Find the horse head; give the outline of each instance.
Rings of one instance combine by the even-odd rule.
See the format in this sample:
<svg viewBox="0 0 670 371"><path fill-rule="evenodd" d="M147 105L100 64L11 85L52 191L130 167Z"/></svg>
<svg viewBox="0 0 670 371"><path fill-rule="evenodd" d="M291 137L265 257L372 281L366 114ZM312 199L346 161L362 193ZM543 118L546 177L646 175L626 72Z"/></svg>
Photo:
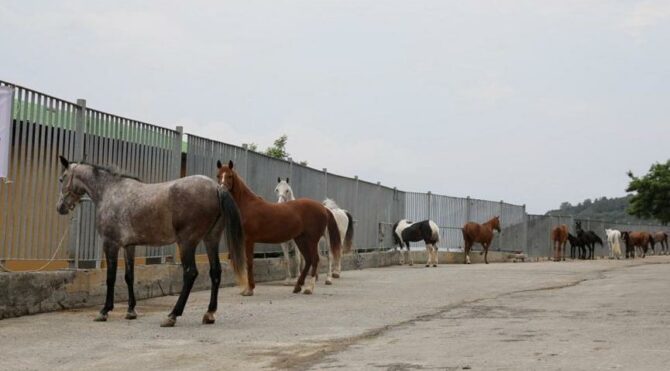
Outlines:
<svg viewBox="0 0 670 371"><path fill-rule="evenodd" d="M274 191L278 198L278 203L280 203L295 199L291 186L289 184L289 178L286 178L286 180L283 180L279 177L277 177L278 183Z"/></svg>
<svg viewBox="0 0 670 371"><path fill-rule="evenodd" d="M501 233L500 220L498 215L491 220L493 221L492 228L496 230L499 233Z"/></svg>
<svg viewBox="0 0 670 371"><path fill-rule="evenodd" d="M233 192L235 185L237 181L237 174L234 170L234 165L231 159L227 165L223 165L219 159L217 162L217 177L218 183L226 188L229 192Z"/></svg>
<svg viewBox="0 0 670 371"><path fill-rule="evenodd" d="M58 214L65 215L74 209L86 192L83 184L79 178L77 168L80 164L76 163L70 163L64 156L58 156L63 167L63 171L59 179L60 188L59 199L56 206Z"/></svg>

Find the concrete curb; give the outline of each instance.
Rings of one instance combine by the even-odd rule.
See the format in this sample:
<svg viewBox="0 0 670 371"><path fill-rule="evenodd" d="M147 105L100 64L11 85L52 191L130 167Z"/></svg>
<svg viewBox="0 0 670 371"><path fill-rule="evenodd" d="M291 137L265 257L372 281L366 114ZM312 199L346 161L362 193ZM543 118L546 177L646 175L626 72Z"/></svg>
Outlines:
<svg viewBox="0 0 670 371"><path fill-rule="evenodd" d="M60 310L103 305L106 293L106 270L102 269L89 270L39 272L21 273L0 273L0 319ZM182 283L182 270L180 265L174 264L135 266L135 295L138 300L161 296L179 294ZM342 271L399 265L399 251L381 251L366 253L344 255L342 263ZM285 269L282 258L257 259L253 264L256 281L260 283L285 279ZM207 263L198 266L199 273L194 286L194 291L210 289L209 268ZM127 290L123 276L123 269L118 270L115 291L115 302L127 301ZM439 252L439 264L459 263L463 261L462 253ZM235 286L232 269L227 262L223 262L223 279L222 286ZM512 262L511 253L489 252L489 262ZM424 251L412 251L414 264L425 264L427 256ZM327 259L323 258L320 264L320 271L324 280L327 269ZM475 252L471 254L472 263L483 263L483 257Z"/></svg>

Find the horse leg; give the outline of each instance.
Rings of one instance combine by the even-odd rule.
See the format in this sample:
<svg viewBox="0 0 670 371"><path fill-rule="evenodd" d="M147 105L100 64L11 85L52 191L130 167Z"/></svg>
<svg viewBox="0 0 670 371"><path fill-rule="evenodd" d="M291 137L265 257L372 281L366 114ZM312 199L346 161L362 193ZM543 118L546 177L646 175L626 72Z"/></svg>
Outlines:
<svg viewBox="0 0 670 371"><path fill-rule="evenodd" d="M413 266L413 257L411 252L410 243L409 241L405 241L409 263L409 266Z"/></svg>
<svg viewBox="0 0 670 371"><path fill-rule="evenodd" d="M246 240L245 242L246 262L247 266L248 286L242 291L241 296L253 296L255 287L255 284L253 270L253 259L254 255L253 251L255 242L252 240Z"/></svg>
<svg viewBox="0 0 670 371"><path fill-rule="evenodd" d="M432 249L430 244L426 242L425 246L427 258L426 262L425 267L430 267L430 265L432 261Z"/></svg>
<svg viewBox="0 0 670 371"><path fill-rule="evenodd" d="M292 285L291 278L292 277L289 250L289 246L290 242L285 242L280 244L281 247L283 252L283 259L286 266L286 276L284 284L287 285Z"/></svg>
<svg viewBox="0 0 670 371"><path fill-rule="evenodd" d="M195 260L195 250L197 246L197 242L185 241L178 242L178 243L183 271L183 283L181 292L177 301L174 307L165 320L161 323L161 327L173 327L176 323L177 317L181 316L195 281L198 275L198 272Z"/></svg>
<svg viewBox="0 0 670 371"><path fill-rule="evenodd" d="M318 252L318 240L315 244L316 247L313 254L311 264L310 280L305 289L302 293L308 295L314 293L315 284L318 272L319 255Z"/></svg>
<svg viewBox="0 0 670 371"><path fill-rule="evenodd" d="M433 267L437 267L438 263L439 265L438 259L439 255L438 253L438 249L436 245L434 244L432 244L434 256L434 262Z"/></svg>
<svg viewBox="0 0 670 371"><path fill-rule="evenodd" d="M332 252L329 248L328 251L328 255L327 253L328 259L328 271L327 276L325 282L326 285L332 285L332 279L334 275L333 272L333 265L334 257Z"/></svg>
<svg viewBox="0 0 670 371"><path fill-rule="evenodd" d="M293 293L300 293L302 290L302 286L304 285L306 276L311 265L312 258L312 254L308 250L303 238L295 240L297 246L303 256L305 264L297 280L294 288ZM318 251L316 253L318 256Z"/></svg>
<svg viewBox="0 0 670 371"><path fill-rule="evenodd" d="M484 256L485 264L489 264L487 259L488 251L490 244L491 243L486 243L488 244L483 244L484 252Z"/></svg>
<svg viewBox="0 0 670 371"><path fill-rule="evenodd" d="M464 264L470 264L471 262L469 257L469 253L472 246L472 242L468 241L465 241L464 246Z"/></svg>
<svg viewBox="0 0 670 371"><path fill-rule="evenodd" d="M219 254L219 247L220 233L214 235L210 234L204 242L206 247L210 267L209 272L211 283L211 288L210 301L207 312L203 315L202 324L211 324L215 323L215 314L217 310L218 302L218 294L221 280L222 271Z"/></svg>
<svg viewBox="0 0 670 371"><path fill-rule="evenodd" d="M125 254L125 272L124 276L128 289L128 307L125 319L132 320L137 318L137 314L135 311L136 302L133 285L134 279L134 270L135 246L126 246L124 250Z"/></svg>
<svg viewBox="0 0 670 371"><path fill-rule="evenodd" d="M106 299L105 303L98 316L93 320L100 322L106 321L108 317L108 312L113 310L114 304L114 292L116 277L119 245L106 240L103 243L103 249L105 254L107 265L107 278L106 282L107 288Z"/></svg>

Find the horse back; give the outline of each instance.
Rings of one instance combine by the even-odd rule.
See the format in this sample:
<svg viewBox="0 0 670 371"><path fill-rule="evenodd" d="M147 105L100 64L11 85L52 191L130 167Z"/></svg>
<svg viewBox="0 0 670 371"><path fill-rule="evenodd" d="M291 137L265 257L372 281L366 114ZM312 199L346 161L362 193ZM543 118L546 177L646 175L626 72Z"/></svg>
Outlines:
<svg viewBox="0 0 670 371"><path fill-rule="evenodd" d="M481 243L483 242L487 243L491 241L493 237L493 233L492 229L487 228L478 223L472 222L467 222L462 229L464 237L468 241Z"/></svg>
<svg viewBox="0 0 670 371"><path fill-rule="evenodd" d="M302 198L281 203L270 203L260 199L253 200L240 207L242 216L242 222L246 238L254 242L273 243L279 243L291 240L300 235L307 235L314 238L319 237L323 234L328 221L328 210L320 203L310 199Z"/></svg>

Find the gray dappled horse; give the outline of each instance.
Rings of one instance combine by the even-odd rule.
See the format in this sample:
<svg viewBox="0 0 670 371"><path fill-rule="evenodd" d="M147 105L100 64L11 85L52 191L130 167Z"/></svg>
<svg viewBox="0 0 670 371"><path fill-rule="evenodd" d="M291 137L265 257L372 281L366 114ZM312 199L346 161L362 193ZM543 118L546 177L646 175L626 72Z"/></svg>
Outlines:
<svg viewBox="0 0 670 371"><path fill-rule="evenodd" d="M175 326L177 317L182 315L185 305L198 273L195 260L195 250L201 239L205 244L210 264L211 292L209 307L203 318L203 323L208 324L214 323L222 272L219 256L219 242L224 231L231 261L239 283L246 284L244 240L239 211L231 195L210 178L203 176L191 176L163 183L147 184L129 176L121 174L112 169L85 163L71 163L60 155L63 171L60 179L61 187L57 210L62 215L68 214L86 193L96 206L96 229L102 239L107 265L107 292L105 304L95 320L105 322L114 305L114 292L119 248L123 247L125 251L125 278L128 288L128 310L125 319L136 319L135 308L136 302L133 289L134 267L134 247L138 245L161 246L177 242L183 270L183 286L175 307L161 324L164 328Z"/></svg>

